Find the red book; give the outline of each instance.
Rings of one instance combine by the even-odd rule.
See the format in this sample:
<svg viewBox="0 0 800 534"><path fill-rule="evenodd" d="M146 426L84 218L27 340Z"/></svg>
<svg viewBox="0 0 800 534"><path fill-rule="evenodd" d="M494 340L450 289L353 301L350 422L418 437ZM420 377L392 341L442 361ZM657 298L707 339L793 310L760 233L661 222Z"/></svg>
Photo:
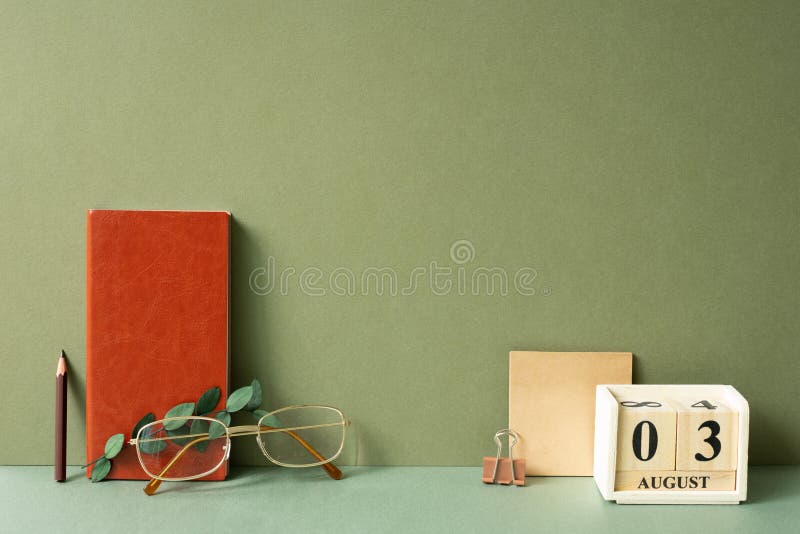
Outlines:
<svg viewBox="0 0 800 534"><path fill-rule="evenodd" d="M89 210L87 224L87 328L86 395L87 463L103 455L106 440L113 434L124 432L126 443L119 455L112 460L111 479L148 479L139 464L134 447L126 444L136 423L150 411L160 420L172 406L186 402L196 402L203 392L216 385L221 388L218 410L222 409L228 394L229 347L229 212ZM225 479L227 464L207 479Z"/></svg>

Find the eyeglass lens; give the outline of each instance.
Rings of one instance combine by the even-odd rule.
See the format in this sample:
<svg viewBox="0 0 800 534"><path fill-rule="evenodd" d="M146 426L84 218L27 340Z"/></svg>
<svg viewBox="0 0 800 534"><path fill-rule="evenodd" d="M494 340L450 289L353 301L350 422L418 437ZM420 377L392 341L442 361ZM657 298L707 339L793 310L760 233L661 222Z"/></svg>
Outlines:
<svg viewBox="0 0 800 534"><path fill-rule="evenodd" d="M322 406L302 406L282 409L264 417L260 422L260 430L258 439L264 453L270 458L281 465L290 466L304 466L318 464L332 460L340 453L344 442L345 421L341 412L334 408Z"/></svg>
<svg viewBox="0 0 800 534"><path fill-rule="evenodd" d="M140 460L147 473L152 476L159 476L166 480L177 480L195 477L213 472L225 460L227 437L225 427L221 422L193 417L187 417L176 420L155 422L142 428L139 433L138 444Z"/></svg>

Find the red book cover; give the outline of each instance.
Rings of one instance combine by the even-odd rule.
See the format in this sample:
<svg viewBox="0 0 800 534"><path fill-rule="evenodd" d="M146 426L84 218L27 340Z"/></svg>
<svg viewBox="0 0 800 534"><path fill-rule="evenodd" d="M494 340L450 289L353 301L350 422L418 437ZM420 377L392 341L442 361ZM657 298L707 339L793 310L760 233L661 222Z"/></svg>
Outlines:
<svg viewBox="0 0 800 534"><path fill-rule="evenodd" d="M183 402L196 402L203 392L214 386L220 387L221 393L217 410L222 409L228 394L229 347L229 212L89 210L87 220L87 328L86 395L87 463L103 455L106 440L115 433L125 433L126 446L112 461L111 479L147 479L137 459L135 448L126 444L136 423L150 411L160 420L170 408ZM222 480L227 475L227 464L206 479Z"/></svg>

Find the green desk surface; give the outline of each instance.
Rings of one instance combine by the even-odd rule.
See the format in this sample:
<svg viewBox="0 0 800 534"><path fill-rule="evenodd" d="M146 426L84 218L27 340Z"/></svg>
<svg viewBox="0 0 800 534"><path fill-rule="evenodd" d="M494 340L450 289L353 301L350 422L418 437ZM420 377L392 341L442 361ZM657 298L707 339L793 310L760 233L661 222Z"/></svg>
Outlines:
<svg viewBox="0 0 800 534"><path fill-rule="evenodd" d="M750 497L741 505L654 506L617 505L601 499L592 478L528 478L524 488L483 485L478 468L371 467L343 467L347 477L340 481L327 480L321 470L296 470L273 468L235 468L226 482L165 483L153 498L142 493L143 481L111 481L93 484L84 479L76 466L69 469L67 483L52 482L53 468L46 466L1 466L0 475L1 532L149 532L168 533L191 532L508 532L681 533L796 532L800 519L800 466L750 468Z"/></svg>

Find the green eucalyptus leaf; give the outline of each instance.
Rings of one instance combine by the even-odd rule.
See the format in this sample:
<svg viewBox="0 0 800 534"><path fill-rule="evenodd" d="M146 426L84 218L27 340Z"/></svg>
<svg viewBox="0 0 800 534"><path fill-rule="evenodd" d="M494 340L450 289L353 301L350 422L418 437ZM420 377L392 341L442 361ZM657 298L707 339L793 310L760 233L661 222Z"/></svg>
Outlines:
<svg viewBox="0 0 800 534"><path fill-rule="evenodd" d="M157 454L167 448L167 442L162 440L157 441L143 441L139 443L139 450L146 454ZM146 440L151 438L163 437L162 430L154 431L153 427L149 427L144 429L144 433L142 439Z"/></svg>
<svg viewBox="0 0 800 534"><path fill-rule="evenodd" d="M252 412L253 417L258 421L269 412L261 409L257 409Z"/></svg>
<svg viewBox="0 0 800 534"><path fill-rule="evenodd" d="M212 424L209 429L209 434L210 440L216 439L226 434L225 427L221 425L217 424ZM221 411L214 417L226 426L230 425L231 415L225 411Z"/></svg>
<svg viewBox="0 0 800 534"><path fill-rule="evenodd" d="M197 402L197 415L204 415L213 411L220 399L221 392L219 387L212 387L203 393Z"/></svg>
<svg viewBox="0 0 800 534"><path fill-rule="evenodd" d="M208 432L209 428L209 421L202 419L194 419L190 427L189 433L193 435L198 434L203 434Z"/></svg>
<svg viewBox="0 0 800 534"><path fill-rule="evenodd" d="M133 438L137 438L138 434L142 427L146 425L155 421L155 416L152 412L147 414L137 423L133 429L131 436Z"/></svg>
<svg viewBox="0 0 800 534"><path fill-rule="evenodd" d="M225 426L229 426L231 422L231 416L227 411L223 410L222 410L215 415L215 419L216 419L222 422Z"/></svg>
<svg viewBox="0 0 800 534"><path fill-rule="evenodd" d="M191 402L177 405L172 408L166 413L165 418L178 417L187 417L193 415L195 407L195 403ZM186 419L177 419L163 423L166 430L174 430L181 427L186 423Z"/></svg>
<svg viewBox="0 0 800 534"><path fill-rule="evenodd" d="M111 462L106 458L102 456L95 464L92 470L91 479L92 482L98 482L104 479L108 474L111 468Z"/></svg>
<svg viewBox="0 0 800 534"><path fill-rule="evenodd" d="M190 433L193 435L209 433L209 421L200 419L194 419L190 428ZM194 444L193 447L201 452L205 452L210 442L208 439ZM197 435L196 437L192 437L192 441L198 439ZM219 426L216 423L214 426Z"/></svg>
<svg viewBox="0 0 800 534"><path fill-rule="evenodd" d="M227 398L226 411L230 413L238 411L245 407L250 401L253 395L253 386L246 386L236 390Z"/></svg>
<svg viewBox="0 0 800 534"><path fill-rule="evenodd" d="M121 450L124 444L124 434L119 433L110 437L107 441L104 448L104 457L109 460L115 457Z"/></svg>
<svg viewBox="0 0 800 534"><path fill-rule="evenodd" d="M263 419L259 424L263 426L268 426L274 428L280 428L284 426L278 417L274 415L269 415Z"/></svg>
<svg viewBox="0 0 800 534"><path fill-rule="evenodd" d="M167 435L172 438L169 440L182 447L190 442L192 438L180 438L180 436L186 436L189 432L189 427L183 426L177 429L171 430L167 430Z"/></svg>
<svg viewBox="0 0 800 534"><path fill-rule="evenodd" d="M262 388L260 383L256 378L251 382L252 394L250 401L246 405L245 410L253 410L257 408L261 405L262 399Z"/></svg>
<svg viewBox="0 0 800 534"><path fill-rule="evenodd" d="M219 425L215 425L209 428L209 436L210 440L217 439L225 435L225 428Z"/></svg>

